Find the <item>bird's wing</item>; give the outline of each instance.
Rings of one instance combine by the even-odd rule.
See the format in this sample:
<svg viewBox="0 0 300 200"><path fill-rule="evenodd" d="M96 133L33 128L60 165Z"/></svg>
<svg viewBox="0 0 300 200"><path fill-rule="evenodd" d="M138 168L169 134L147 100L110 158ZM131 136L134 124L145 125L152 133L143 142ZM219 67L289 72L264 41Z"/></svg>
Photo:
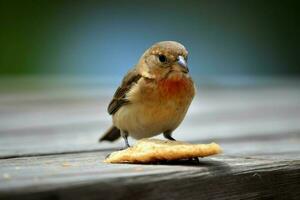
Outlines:
<svg viewBox="0 0 300 200"><path fill-rule="evenodd" d="M135 70L137 69L133 69L129 71L123 79L122 82L121 86L119 86L114 95L113 98L109 104L107 111L111 115L118 111L119 108L125 104L129 103L129 100L125 98L128 91L129 91L134 84L138 82L138 81L142 76Z"/></svg>

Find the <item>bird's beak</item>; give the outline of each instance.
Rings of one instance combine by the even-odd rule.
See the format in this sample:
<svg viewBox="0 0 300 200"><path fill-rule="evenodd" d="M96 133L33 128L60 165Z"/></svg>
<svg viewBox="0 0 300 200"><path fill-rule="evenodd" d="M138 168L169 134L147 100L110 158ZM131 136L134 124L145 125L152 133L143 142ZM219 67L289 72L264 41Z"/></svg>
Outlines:
<svg viewBox="0 0 300 200"><path fill-rule="evenodd" d="M183 56L178 56L177 61L177 62L181 68L184 73L188 73L189 71L187 64L187 62Z"/></svg>

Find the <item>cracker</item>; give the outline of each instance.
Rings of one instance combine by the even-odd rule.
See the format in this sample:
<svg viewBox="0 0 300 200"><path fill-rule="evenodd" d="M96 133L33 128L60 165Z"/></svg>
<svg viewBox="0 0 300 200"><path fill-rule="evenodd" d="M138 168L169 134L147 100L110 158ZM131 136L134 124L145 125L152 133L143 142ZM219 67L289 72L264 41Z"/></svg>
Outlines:
<svg viewBox="0 0 300 200"><path fill-rule="evenodd" d="M143 139L138 141L135 145L129 148L111 153L105 160L105 162L110 163L151 163L159 161L169 161L176 160L193 158L198 157L204 157L221 153L221 149L219 145L215 143L205 144L192 144L184 142L154 139Z"/></svg>

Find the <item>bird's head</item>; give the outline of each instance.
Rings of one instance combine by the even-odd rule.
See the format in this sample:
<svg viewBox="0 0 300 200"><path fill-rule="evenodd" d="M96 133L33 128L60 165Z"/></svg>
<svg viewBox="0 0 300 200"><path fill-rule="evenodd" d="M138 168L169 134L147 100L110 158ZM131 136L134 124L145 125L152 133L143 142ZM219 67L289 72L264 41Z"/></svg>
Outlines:
<svg viewBox="0 0 300 200"><path fill-rule="evenodd" d="M141 74L149 78L162 79L175 74L182 75L187 75L189 71L187 64L187 60L188 52L183 45L177 42L173 41L162 41L164 42L159 42L150 47L141 57L137 66L138 69Z"/></svg>

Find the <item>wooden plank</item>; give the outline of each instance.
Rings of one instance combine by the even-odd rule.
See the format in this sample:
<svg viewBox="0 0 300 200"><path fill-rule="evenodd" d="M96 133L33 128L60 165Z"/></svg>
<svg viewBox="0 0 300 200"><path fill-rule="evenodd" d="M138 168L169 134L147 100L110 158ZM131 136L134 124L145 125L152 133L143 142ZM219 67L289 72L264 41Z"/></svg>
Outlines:
<svg viewBox="0 0 300 200"><path fill-rule="evenodd" d="M106 104L101 103L101 100L92 101L72 103L72 101L64 103L59 102L53 103L51 105L47 104L30 106L23 106L13 105L12 108L6 109L0 109L1 112L0 117L1 122L0 125L0 132L3 134L8 131L21 130L33 128L38 128L81 123L92 122L99 123L104 122L108 122L112 119L110 117L106 112ZM201 104L196 102L192 105L186 119L194 119L194 120L185 120L185 121L194 123L195 119L198 122L205 124L225 121L223 122L227 123L234 120L241 120L245 121L252 120L268 120L269 118L282 120L286 120L300 117L300 102L286 102L286 105L282 105L274 103L264 104L259 104L253 105L249 102L241 107L236 106L236 107L229 108L224 105L221 107L208 109L211 105L201 100Z"/></svg>
<svg viewBox="0 0 300 200"><path fill-rule="evenodd" d="M242 87L202 86L191 108L185 121L174 134L177 139L198 143L214 141L220 143L224 151L223 155L209 158L201 159L200 165L180 162L157 165L110 165L102 162L107 154L123 145L122 141L115 143L97 143L98 136L110 125L110 120L105 110L106 104L113 89L109 87L103 87L103 83L85 81L75 85L72 81L64 85L63 79L57 82L52 80L51 84L37 85L35 81L22 80L23 85L8 89L2 86L13 82L7 78L4 84L0 84L0 157L0 199L124 199L128 198L145 199L300 199L300 193L300 85L297 81L292 84L272 84L261 86Z"/></svg>
<svg viewBox="0 0 300 200"><path fill-rule="evenodd" d="M26 130L21 130L13 133L9 132L5 135L1 134L0 147L0 157L9 157L27 155L57 153L62 152L87 151L99 149L115 148L119 148L123 146L123 141L119 141L115 143L102 143L100 144L97 142L99 137L105 128L109 126L109 123L96 123L81 123L68 126L64 126L44 128L39 128ZM262 121L260 120L237 121L237 122L226 123L226 119L224 123L207 124L194 124L186 123L175 132L174 137L183 141L194 141L205 142L216 141L216 142L243 140L253 140L258 141L265 138L271 141L285 139L289 139L289 133L299 135L300 129L292 125L298 125L299 118L292 119L295 121L283 119L277 121L271 118L271 119Z"/></svg>
<svg viewBox="0 0 300 200"><path fill-rule="evenodd" d="M98 142L99 132L94 132L91 128L91 133L87 127L82 127L77 131L79 132L73 131L73 137L70 133L69 138L63 133L50 135L46 132L39 135L34 134L24 138L20 137L16 138L12 137L9 139L5 139L0 140L0 158L6 158L27 156L42 155L56 154L78 152L86 152L107 149L119 149L123 147L124 143L121 139L114 143L105 142L100 144ZM179 140L183 141L187 141L195 143L209 143L213 141L219 143L223 146L227 153L233 154L237 153L240 155L263 153L269 153L273 151L275 146L278 153L280 149L283 152L296 151L300 149L300 136L299 132L283 132L276 134L262 135L251 135L231 136L233 137L225 136L219 137L207 136L206 139L199 139L197 140L193 139L189 140L188 138ZM135 142L134 140L130 140L131 144ZM85 134L81 133L85 130ZM162 139L162 136L158 137Z"/></svg>
<svg viewBox="0 0 300 200"><path fill-rule="evenodd" d="M268 155L256 157L254 156L245 158L227 155L201 159L200 165L192 165L185 163L175 163L164 165L150 165L106 164L102 162L107 152L98 152L35 157L30 157L0 160L0 173L2 177L0 183L0 198L5 199L47 199L51 198L62 199L97 199L101 198L110 199L125 199L129 198L142 199L161 199L162 197L170 199L252 199L298 199L300 194L300 154L285 154L284 159L270 159Z"/></svg>
<svg viewBox="0 0 300 200"><path fill-rule="evenodd" d="M61 94L56 91L36 91L41 93L49 92L44 99L36 99L26 100L26 96L21 95L8 100L0 101L0 131L22 129L34 126L44 126L75 123L80 122L79 115L85 121L92 121L109 119L106 112L106 107L109 101L111 94L101 95L106 89L99 86L99 90L95 91L89 89L73 90L73 93L67 92L62 93L63 97L56 99L52 99ZM283 110L284 108L291 109L295 106L299 111L300 97L300 88L275 88L271 87L251 89L236 89L208 88L202 87L198 96L194 101L190 110L190 114L199 113L204 116L208 116L207 120L219 113L238 112L242 112L246 113L252 110L260 110L261 108L268 109L279 108L276 110ZM30 97L35 96L32 94L26 94Z"/></svg>
<svg viewBox="0 0 300 200"><path fill-rule="evenodd" d="M62 92L56 98L53 92L48 94L43 89L42 94L46 97L35 99L22 99L22 95L15 101L10 102L4 99L0 104L0 158L15 157L33 155L41 155L54 153L88 151L111 148L119 148L123 145L122 141L115 143L103 143L99 145L97 141L99 137L112 122L105 110L107 97L96 94L94 89L83 88L72 90L71 94ZM270 138L288 133L300 133L300 92L300 88L288 87L270 87L223 89L219 87L207 88L202 88L201 92L194 102L184 122L173 134L176 139L186 141L220 141L237 138L246 138L250 135L259 138L263 134ZM33 92L39 95L40 89Z"/></svg>

